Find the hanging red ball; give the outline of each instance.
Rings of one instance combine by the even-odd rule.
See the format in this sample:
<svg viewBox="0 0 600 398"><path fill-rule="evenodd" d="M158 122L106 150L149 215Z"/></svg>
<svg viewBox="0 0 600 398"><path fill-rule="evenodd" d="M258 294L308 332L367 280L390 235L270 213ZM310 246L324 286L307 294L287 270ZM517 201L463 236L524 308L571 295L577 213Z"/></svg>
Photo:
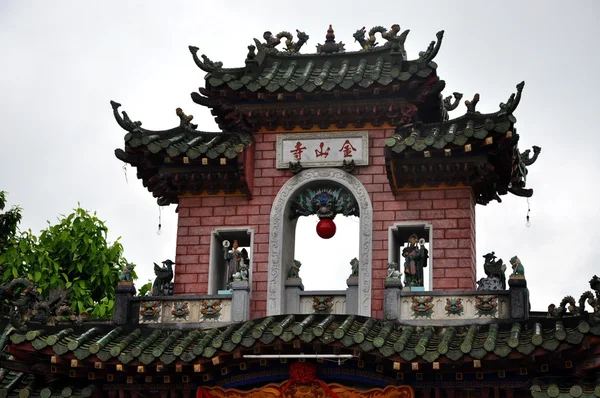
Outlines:
<svg viewBox="0 0 600 398"><path fill-rule="evenodd" d="M317 234L323 239L330 239L335 235L336 231L336 225L332 219L324 218L319 221L316 227Z"/></svg>

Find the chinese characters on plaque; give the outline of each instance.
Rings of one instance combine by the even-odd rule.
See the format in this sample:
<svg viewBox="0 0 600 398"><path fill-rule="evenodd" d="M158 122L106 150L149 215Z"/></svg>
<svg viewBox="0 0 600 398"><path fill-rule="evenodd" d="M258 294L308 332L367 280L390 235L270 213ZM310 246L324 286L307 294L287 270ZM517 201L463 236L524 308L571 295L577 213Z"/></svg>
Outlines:
<svg viewBox="0 0 600 398"><path fill-rule="evenodd" d="M368 165L368 132L359 132L321 133L289 134L282 134L277 136L277 168L288 168L291 161L293 163L300 162L303 167L330 167L341 166L345 160L347 162L354 161L356 166Z"/></svg>

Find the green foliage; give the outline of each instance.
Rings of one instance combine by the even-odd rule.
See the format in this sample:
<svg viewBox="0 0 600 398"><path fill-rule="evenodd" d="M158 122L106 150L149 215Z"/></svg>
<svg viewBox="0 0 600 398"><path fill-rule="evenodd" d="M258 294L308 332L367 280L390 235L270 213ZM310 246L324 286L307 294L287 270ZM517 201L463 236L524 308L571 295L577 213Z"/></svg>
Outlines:
<svg viewBox="0 0 600 398"><path fill-rule="evenodd" d="M150 279L146 284L142 285L139 290L137 296L140 297L148 296L151 293L152 289L152 282Z"/></svg>
<svg viewBox="0 0 600 398"><path fill-rule="evenodd" d="M69 299L74 310L79 313L86 312L93 318L107 318L112 316L115 294L115 287L119 280L120 271L126 263L123 253L123 248L120 242L108 243L107 238L108 227L95 215L79 207L71 215L61 217L56 225L50 225L37 236L28 231L21 232L17 231L8 236L7 243L0 247L0 266L2 270L1 281L3 285L16 277L26 277L36 283L43 298L54 288L60 287L71 290ZM131 277L136 278L135 271Z"/></svg>
<svg viewBox="0 0 600 398"><path fill-rule="evenodd" d="M0 254L2 254L4 250L9 243L15 236L18 229L18 225L21 220L21 210L18 206L14 206L9 210L0 214ZM6 207L6 192L0 190L0 212Z"/></svg>

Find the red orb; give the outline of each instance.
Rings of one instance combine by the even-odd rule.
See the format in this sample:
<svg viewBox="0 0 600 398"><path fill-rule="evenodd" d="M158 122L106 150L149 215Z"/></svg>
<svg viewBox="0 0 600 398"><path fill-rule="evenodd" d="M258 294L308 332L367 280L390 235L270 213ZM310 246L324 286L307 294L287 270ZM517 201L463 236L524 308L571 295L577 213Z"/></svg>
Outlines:
<svg viewBox="0 0 600 398"><path fill-rule="evenodd" d="M336 231L336 226L333 220L326 218L319 220L316 228L317 234L323 239L330 239L335 235Z"/></svg>

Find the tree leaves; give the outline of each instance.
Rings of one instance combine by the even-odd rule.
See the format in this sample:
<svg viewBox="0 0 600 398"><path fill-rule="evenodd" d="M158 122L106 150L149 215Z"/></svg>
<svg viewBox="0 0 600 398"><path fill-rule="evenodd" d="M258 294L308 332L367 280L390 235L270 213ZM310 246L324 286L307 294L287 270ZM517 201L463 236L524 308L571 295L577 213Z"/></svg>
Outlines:
<svg viewBox="0 0 600 398"><path fill-rule="evenodd" d="M123 248L118 238L113 244L107 241L108 228L95 214L79 207L67 216L61 216L56 224L48 223L48 227L40 232L38 238L29 231L18 231L17 225L20 220L20 209L14 207L10 211L0 214L0 267L3 271L1 277L2 284L20 276L28 275L37 285L43 297L56 287L72 288L69 298L73 309L79 312L88 312L92 318L107 318L112 316L115 294L115 287L118 283L120 271L126 263L123 253ZM3 217L11 211L17 212L12 215L14 223L5 228L7 217ZM5 193L0 191L0 211L5 207Z"/></svg>

